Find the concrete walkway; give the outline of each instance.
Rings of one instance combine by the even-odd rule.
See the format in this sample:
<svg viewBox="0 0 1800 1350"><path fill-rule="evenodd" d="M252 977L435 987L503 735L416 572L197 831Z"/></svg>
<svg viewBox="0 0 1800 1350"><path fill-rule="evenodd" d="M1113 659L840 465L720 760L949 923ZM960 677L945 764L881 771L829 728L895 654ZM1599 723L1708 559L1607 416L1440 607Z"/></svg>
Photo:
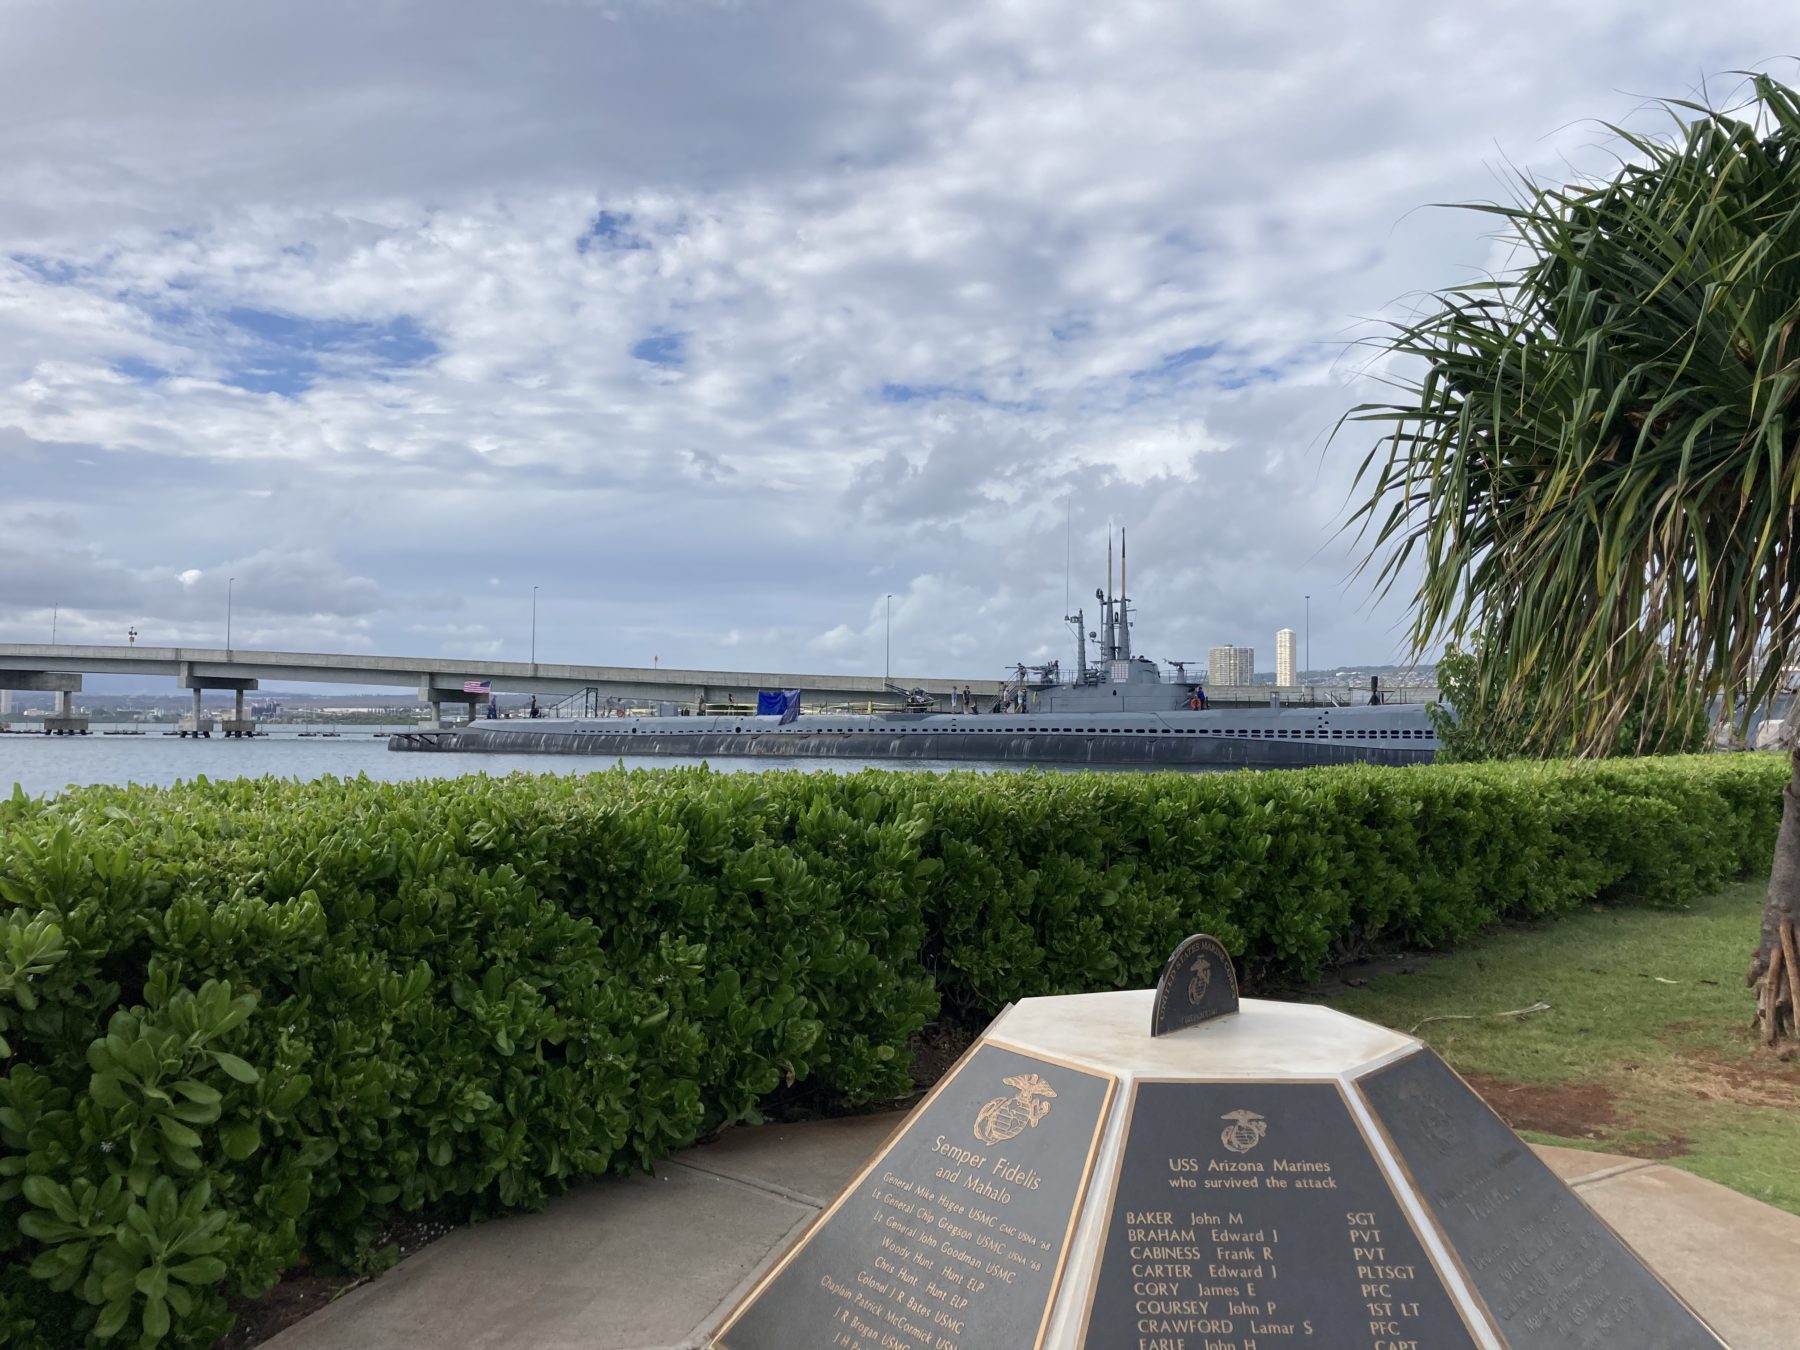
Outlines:
<svg viewBox="0 0 1800 1350"><path fill-rule="evenodd" d="M894 1115L738 1130L659 1166L654 1176L593 1182L553 1201L545 1211L458 1230L265 1343L275 1350L693 1350L754 1278L841 1188L903 1118ZM1738 1350L1789 1350L1795 1343L1792 1291L1800 1281L1800 1219L1702 1179L1647 1160L1541 1146L1537 1152Z"/></svg>

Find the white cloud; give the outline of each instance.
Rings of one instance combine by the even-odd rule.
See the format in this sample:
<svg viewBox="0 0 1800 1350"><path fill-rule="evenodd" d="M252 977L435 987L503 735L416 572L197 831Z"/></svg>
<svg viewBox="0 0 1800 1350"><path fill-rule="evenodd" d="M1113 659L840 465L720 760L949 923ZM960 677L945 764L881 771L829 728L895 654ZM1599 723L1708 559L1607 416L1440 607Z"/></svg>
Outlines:
<svg viewBox="0 0 1800 1350"><path fill-rule="evenodd" d="M295 11L177 5L124 10L98 30L72 6L21 6L0 56L0 153L14 190L0 196L0 457L17 489L6 523L60 546L8 576L0 636L34 635L52 604L70 603L96 631L210 632L216 582L234 574L243 643L521 655L537 585L541 656L684 666L878 668L890 638L881 597L893 591L895 669L973 676L1061 651L1067 502L1075 525L1073 604L1093 589L1109 519L1130 524L1145 650L1192 658L1217 641L1267 645L1311 593L1316 661L1388 658L1400 613L1345 582L1354 554L1336 533L1360 442L1322 451L1337 416L1373 391L1349 345L1377 317L1497 260L1483 218L1419 206L1503 193L1507 161L1559 176L1602 161L1592 120L1636 116L1644 94L1688 92L1698 73L1762 64L1791 40L1778 7L1730 0L1693 15L1643 0L1420 12L1404 6L876 3L362 6L344 0Z"/></svg>

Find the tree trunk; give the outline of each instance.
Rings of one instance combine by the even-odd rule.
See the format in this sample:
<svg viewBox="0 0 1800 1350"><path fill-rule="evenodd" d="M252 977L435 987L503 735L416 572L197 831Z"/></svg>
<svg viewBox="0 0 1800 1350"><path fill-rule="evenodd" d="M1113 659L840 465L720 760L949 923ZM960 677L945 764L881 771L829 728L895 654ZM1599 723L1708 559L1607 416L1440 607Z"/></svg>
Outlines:
<svg viewBox="0 0 1800 1350"><path fill-rule="evenodd" d="M1766 975L1770 966L1772 952L1780 940L1780 926L1784 921L1800 926L1800 743L1792 753L1792 773L1783 793L1783 811L1775 849L1766 901L1762 919L1760 941L1745 983L1754 985Z"/></svg>

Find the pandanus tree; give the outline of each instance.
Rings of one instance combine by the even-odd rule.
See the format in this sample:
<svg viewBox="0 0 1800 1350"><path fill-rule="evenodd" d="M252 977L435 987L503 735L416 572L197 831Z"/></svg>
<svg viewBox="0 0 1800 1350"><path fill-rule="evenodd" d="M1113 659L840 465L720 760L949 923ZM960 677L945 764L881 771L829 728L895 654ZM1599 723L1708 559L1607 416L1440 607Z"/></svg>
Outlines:
<svg viewBox="0 0 1800 1350"><path fill-rule="evenodd" d="M1800 594L1800 180L1800 96L1772 78L1751 75L1735 107L1668 100L1674 132L1657 137L1615 128L1618 170L1606 179L1550 186L1522 176L1510 204L1482 204L1515 250L1506 273L1443 291L1381 340L1397 397L1353 410L1340 427L1373 423L1380 434L1359 472L1352 516L1379 592L1416 583L1410 637L1420 652L1447 640L1478 649L1482 700L1537 752L1603 753L1646 699L1666 715L1640 718L1644 728L1682 726L1704 705L1746 721L1781 688L1795 655ZM1795 752L1750 983L1765 981L1785 922L1800 921L1800 752Z"/></svg>

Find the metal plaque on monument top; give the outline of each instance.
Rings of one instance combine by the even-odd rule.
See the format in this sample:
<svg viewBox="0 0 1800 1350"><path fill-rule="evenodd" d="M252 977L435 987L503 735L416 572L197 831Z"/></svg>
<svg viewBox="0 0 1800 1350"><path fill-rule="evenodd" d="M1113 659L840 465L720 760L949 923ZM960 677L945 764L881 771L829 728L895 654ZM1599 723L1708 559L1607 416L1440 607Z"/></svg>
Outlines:
<svg viewBox="0 0 1800 1350"><path fill-rule="evenodd" d="M1189 938L1170 960L1156 989L1029 999L1007 1009L812 1226L729 1314L711 1343L726 1350L1290 1350L1613 1350L1715 1350L1724 1343L1428 1048L1416 1039L1321 1007L1239 998L1229 958L1212 938Z"/></svg>
<svg viewBox="0 0 1800 1350"><path fill-rule="evenodd" d="M1092 1346L1330 1346L1380 1343L1459 1350L1478 1344L1335 1082L1210 1082L1143 1080L1134 1085L1083 1341Z"/></svg>
<svg viewBox="0 0 1800 1350"><path fill-rule="evenodd" d="M733 1350L775 1350L819 1346L930 1350L1040 1346L1117 1079L985 1039L947 1075L860 1175L718 1332L714 1344Z"/></svg>
<svg viewBox="0 0 1800 1350"><path fill-rule="evenodd" d="M1429 1050L1421 1050L1360 1077L1355 1090L1367 1101L1421 1200L1455 1252L1481 1301L1512 1350L1629 1346L1637 1350L1683 1350L1724 1344L1515 1134L1446 1063Z"/></svg>
<svg viewBox="0 0 1800 1350"><path fill-rule="evenodd" d="M1160 1036L1239 1010L1240 1002L1233 962L1217 939L1202 933L1185 938L1167 961L1156 985L1150 1035Z"/></svg>

